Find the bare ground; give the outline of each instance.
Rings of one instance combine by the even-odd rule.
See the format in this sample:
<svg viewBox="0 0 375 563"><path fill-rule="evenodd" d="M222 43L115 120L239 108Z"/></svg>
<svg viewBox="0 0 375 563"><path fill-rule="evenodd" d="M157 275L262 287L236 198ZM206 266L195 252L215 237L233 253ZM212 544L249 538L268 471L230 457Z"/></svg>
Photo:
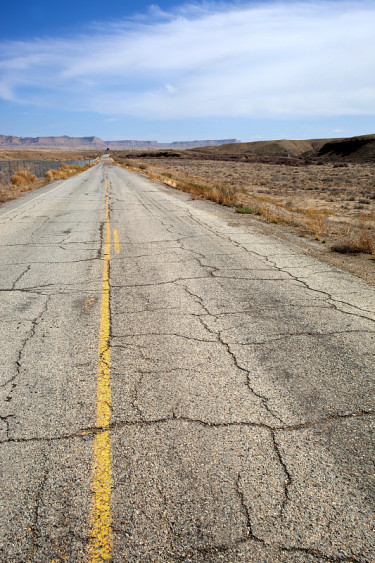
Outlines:
<svg viewBox="0 0 375 563"><path fill-rule="evenodd" d="M257 214L247 215L233 214L233 221L258 221L261 228L272 231L276 236L296 238L303 247L305 252L342 269L349 271L375 286L375 165L371 163L332 163L291 166L280 164L274 164L169 158L142 158L142 161L121 161L135 165L138 170L155 179L165 179L165 183L172 186L179 183L223 186L236 192L236 202L233 207L254 209ZM332 252L333 247L342 252Z"/></svg>
<svg viewBox="0 0 375 563"><path fill-rule="evenodd" d="M340 165L334 164L299 166L295 167L279 165L252 163L185 160L164 159L162 163L156 159L143 159L142 162L164 168L171 172L180 172L193 177L198 180L211 181L232 186L244 192L243 202L246 203L246 196L257 196L269 198L288 208L328 210L334 213L334 220L346 222L350 219L365 215L369 219L375 219L375 166L371 164L350 164Z"/></svg>

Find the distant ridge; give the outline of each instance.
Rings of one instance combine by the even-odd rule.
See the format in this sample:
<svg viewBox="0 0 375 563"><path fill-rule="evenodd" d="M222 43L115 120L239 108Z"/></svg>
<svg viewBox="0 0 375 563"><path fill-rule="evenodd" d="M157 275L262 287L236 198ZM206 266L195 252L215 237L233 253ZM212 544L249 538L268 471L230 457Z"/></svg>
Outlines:
<svg viewBox="0 0 375 563"><path fill-rule="evenodd" d="M54 148L67 149L148 149L171 148L178 149L191 148L195 148L207 146L218 146L226 144L239 142L235 139L182 141L178 141L170 143L159 143L156 141L138 141L134 140L104 141L97 136L83 137L56 136L38 137L18 137L14 136L0 135L0 148L9 149L13 148L18 149L39 149L43 148L50 149Z"/></svg>
<svg viewBox="0 0 375 563"><path fill-rule="evenodd" d="M155 157L201 158L205 159L271 162L279 160L290 164L295 158L299 163L335 161L360 162L375 162L375 134L355 137L330 139L292 140L287 139L249 142L240 142L235 139L180 141L169 143L160 143L156 141L123 140L115 141L104 141L97 136L83 137L55 136L47 137L21 137L0 135L0 149L37 150L91 150L95 151L108 149L112 150L129 151L129 157L134 151L138 151L138 156L148 157L148 151L152 150Z"/></svg>
<svg viewBox="0 0 375 563"><path fill-rule="evenodd" d="M191 152L210 158L237 160L275 159L280 158L286 159L293 158L305 161L336 161L375 162L375 134L354 137L331 139L289 140L285 139L280 140L249 142L230 144L224 146L197 148Z"/></svg>

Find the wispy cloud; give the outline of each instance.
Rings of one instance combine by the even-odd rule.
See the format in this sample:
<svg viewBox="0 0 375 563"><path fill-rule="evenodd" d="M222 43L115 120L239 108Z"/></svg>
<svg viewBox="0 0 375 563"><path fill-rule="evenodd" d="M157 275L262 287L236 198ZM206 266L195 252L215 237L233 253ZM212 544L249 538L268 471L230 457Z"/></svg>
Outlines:
<svg viewBox="0 0 375 563"><path fill-rule="evenodd" d="M94 25L91 32L69 38L43 38L25 42L0 43L0 97L7 100L41 106L94 111L102 114L135 116L160 119L219 116L232 117L282 117L352 115L373 115L375 111L374 39L375 7L372 0L342 1L311 1L249 4L216 4L186 5L172 13L162 12L154 7L145 18Z"/></svg>

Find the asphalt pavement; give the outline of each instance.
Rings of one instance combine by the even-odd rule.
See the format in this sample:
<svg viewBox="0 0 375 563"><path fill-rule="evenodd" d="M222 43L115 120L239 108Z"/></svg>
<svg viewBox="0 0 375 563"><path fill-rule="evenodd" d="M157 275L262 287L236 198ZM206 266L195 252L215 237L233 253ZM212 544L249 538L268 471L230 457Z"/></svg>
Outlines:
<svg viewBox="0 0 375 563"><path fill-rule="evenodd" d="M190 196L113 165L107 157L98 165L77 176L47 186L0 207L0 330L2 357L0 375L0 562L110 561L115 562L375 562L374 507L374 458L375 290L357 278L305 255L297 244L262 234L256 220L210 202L192 200Z"/></svg>

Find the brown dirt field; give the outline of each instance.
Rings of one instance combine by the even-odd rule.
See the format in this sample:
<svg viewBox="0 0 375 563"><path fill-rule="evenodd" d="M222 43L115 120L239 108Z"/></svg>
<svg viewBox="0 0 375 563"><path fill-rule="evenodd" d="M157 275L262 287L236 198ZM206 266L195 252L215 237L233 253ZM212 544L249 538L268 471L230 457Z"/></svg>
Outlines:
<svg viewBox="0 0 375 563"><path fill-rule="evenodd" d="M279 165L253 163L183 160L165 159L161 162L157 159L142 159L142 163L164 168L171 173L181 173L192 177L199 181L211 181L236 187L243 192L243 203L246 203L247 196L256 196L268 198L288 208L327 210L334 212L334 221L347 221L356 217L365 216L371 219L375 219L375 165L367 164L350 164L338 166L334 164L301 166L295 167Z"/></svg>
<svg viewBox="0 0 375 563"><path fill-rule="evenodd" d="M164 181L167 185L191 192L195 198L206 198L221 202L205 190L207 186L222 187L235 194L233 206L239 208L247 207L254 213L243 218L236 214L236 220L254 220L277 224L278 230L315 241L314 247L322 259L341 268L349 270L375 286L375 164L337 163L313 164L293 166L280 164L200 160L183 158L144 158L137 160L122 159L116 154L116 161L135 166L137 170L158 181ZM339 247L340 253L330 252L333 247ZM204 191L198 192L196 186L204 187Z"/></svg>

